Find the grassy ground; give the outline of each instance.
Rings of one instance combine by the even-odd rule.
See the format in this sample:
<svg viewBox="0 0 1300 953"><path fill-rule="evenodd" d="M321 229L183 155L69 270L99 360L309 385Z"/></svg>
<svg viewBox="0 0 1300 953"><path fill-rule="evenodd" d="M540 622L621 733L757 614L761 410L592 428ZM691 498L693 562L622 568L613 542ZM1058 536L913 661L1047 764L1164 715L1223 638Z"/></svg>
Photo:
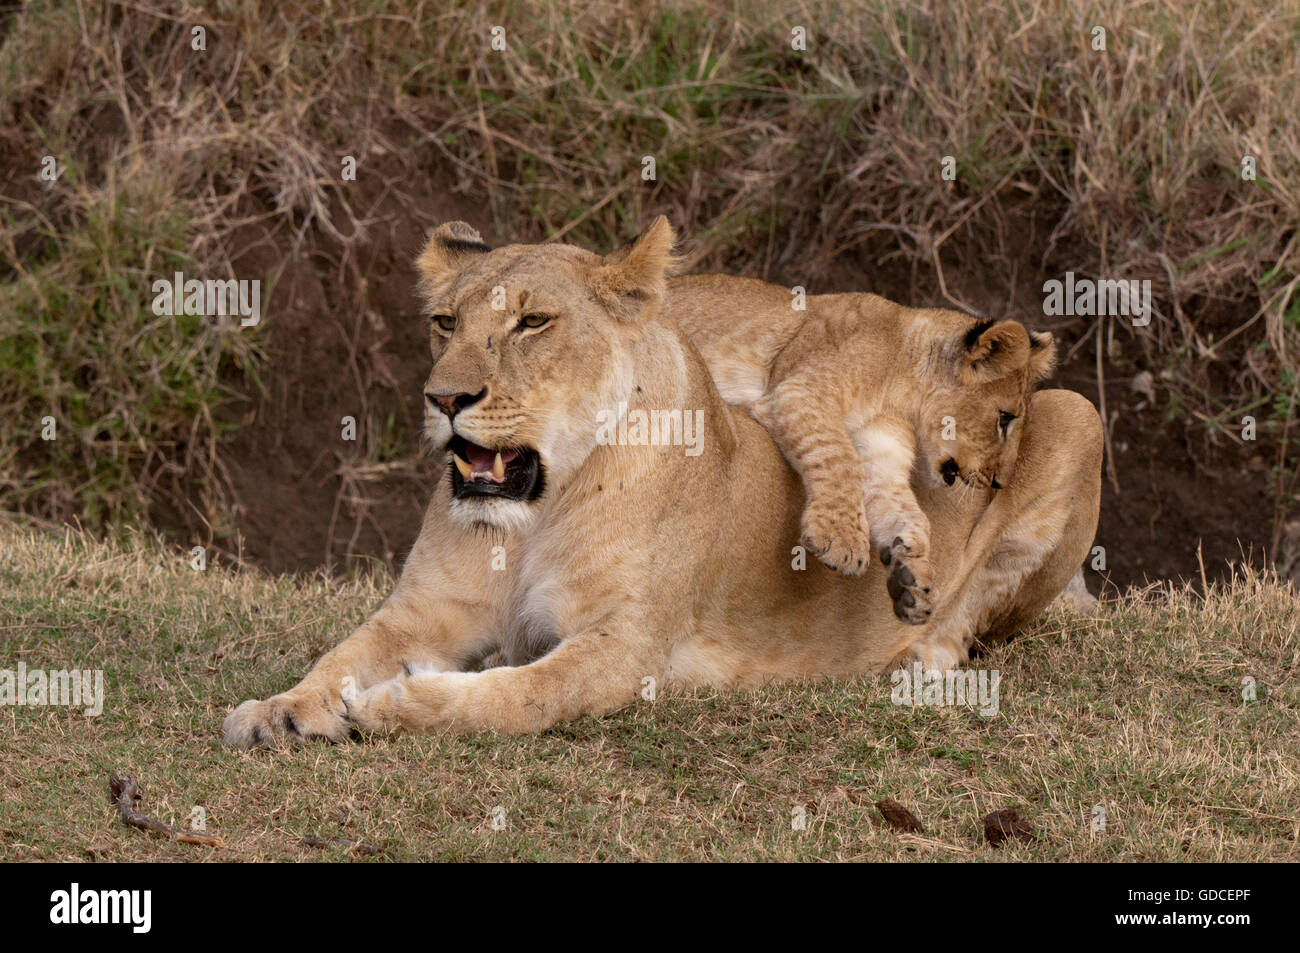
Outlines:
<svg viewBox="0 0 1300 953"><path fill-rule="evenodd" d="M417 737L249 754L223 748L217 733L225 711L243 698L284 690L381 600L390 582L381 575L342 581L282 578L214 566L197 573L185 556L137 536L110 546L76 534L0 522L0 668L104 668L108 699L98 719L58 708L0 707L0 860L272 860L349 858L345 842L363 841L391 859L573 859L1294 860L1299 856L1300 606L1293 592L1252 574L1210 589L1207 598L1171 589L1127 594L1089 618L1055 610L1017 640L978 663L1001 672L1000 713L986 720L969 710L895 707L886 679L779 686L751 694L713 693L659 699L602 719L588 718L537 737ZM107 799L108 774L115 770L135 775L145 788L144 811L182 825L199 805L223 849L175 844L123 826ZM994 850L983 841L982 816L1015 807L1039 838ZM924 835L900 834L877 823L875 800L893 797L921 819ZM1242 699L1245 677L1256 680L1256 700ZM807 829L792 830L794 808L803 807ZM1097 805L1105 810L1105 831L1091 829ZM304 836L330 841L323 849L302 845ZM496 808L504 809L505 828L492 829Z"/></svg>

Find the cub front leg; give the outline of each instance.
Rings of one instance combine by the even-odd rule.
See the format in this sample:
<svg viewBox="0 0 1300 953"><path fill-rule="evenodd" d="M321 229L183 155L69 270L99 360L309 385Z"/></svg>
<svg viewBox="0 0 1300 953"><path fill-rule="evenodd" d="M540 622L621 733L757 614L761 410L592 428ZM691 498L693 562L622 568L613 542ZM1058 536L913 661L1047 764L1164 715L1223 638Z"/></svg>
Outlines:
<svg viewBox="0 0 1300 953"><path fill-rule="evenodd" d="M806 386L799 378L783 381L753 404L753 416L769 432L803 482L806 500L802 521L802 543L828 567L849 575L861 575L870 563L871 535L862 492L861 463L836 405L814 386Z"/></svg>
<svg viewBox="0 0 1300 953"><path fill-rule="evenodd" d="M930 524L909 485L916 445L915 432L904 420L881 415L854 434L854 441L862 460L864 506L872 529L872 542L888 572L886 583L896 617L909 624L920 625L928 622L939 597L930 557Z"/></svg>

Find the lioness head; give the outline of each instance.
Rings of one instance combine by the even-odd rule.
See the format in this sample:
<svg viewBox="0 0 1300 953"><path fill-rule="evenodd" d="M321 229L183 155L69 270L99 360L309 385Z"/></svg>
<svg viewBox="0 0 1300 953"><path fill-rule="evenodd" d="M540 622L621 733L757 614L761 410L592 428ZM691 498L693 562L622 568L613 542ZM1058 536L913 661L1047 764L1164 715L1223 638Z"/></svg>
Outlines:
<svg viewBox="0 0 1300 953"><path fill-rule="evenodd" d="M940 383L927 395L925 415L927 424L920 436L920 448L932 476L950 486L959 479L968 485L997 488L1009 485L1013 477L1026 408L1035 383L1050 374L1055 362L1055 342L1049 332L1028 332L1017 320L992 321L982 320L953 342L939 360L948 366L940 370Z"/></svg>
<svg viewBox="0 0 1300 953"><path fill-rule="evenodd" d="M595 448L597 412L627 399L634 382L630 344L659 310L666 290L665 273L672 260L673 230L662 216L630 247L605 257L563 244L511 245L491 250L473 228L462 222L445 223L433 232L417 262L426 310L430 317L433 367L425 387L425 431L434 448L447 457L453 496L453 514L468 525L516 529L533 520L539 499L564 483Z"/></svg>

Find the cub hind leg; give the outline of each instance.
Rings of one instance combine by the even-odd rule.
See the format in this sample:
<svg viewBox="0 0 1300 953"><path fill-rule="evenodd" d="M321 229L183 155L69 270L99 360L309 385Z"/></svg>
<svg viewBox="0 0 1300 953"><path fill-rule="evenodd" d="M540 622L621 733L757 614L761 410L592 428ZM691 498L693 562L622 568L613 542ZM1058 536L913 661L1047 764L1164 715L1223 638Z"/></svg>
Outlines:
<svg viewBox="0 0 1300 953"><path fill-rule="evenodd" d="M871 538L862 489L862 467L837 401L817 380L823 375L812 374L784 379L759 398L752 407L753 416L769 432L803 482L806 502L802 518L802 541L807 548L828 567L849 575L862 574L870 563Z"/></svg>

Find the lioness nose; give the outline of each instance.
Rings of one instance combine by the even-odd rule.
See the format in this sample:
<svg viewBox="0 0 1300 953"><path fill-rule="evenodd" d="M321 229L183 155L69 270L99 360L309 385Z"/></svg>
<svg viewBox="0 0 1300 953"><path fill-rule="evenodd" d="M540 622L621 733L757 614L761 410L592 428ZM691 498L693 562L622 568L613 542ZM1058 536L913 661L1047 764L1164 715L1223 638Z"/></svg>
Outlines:
<svg viewBox="0 0 1300 953"><path fill-rule="evenodd" d="M439 408L443 413L452 418L463 409L479 401L486 395L487 389L485 388L476 394L463 393L442 394L426 391L426 399Z"/></svg>

